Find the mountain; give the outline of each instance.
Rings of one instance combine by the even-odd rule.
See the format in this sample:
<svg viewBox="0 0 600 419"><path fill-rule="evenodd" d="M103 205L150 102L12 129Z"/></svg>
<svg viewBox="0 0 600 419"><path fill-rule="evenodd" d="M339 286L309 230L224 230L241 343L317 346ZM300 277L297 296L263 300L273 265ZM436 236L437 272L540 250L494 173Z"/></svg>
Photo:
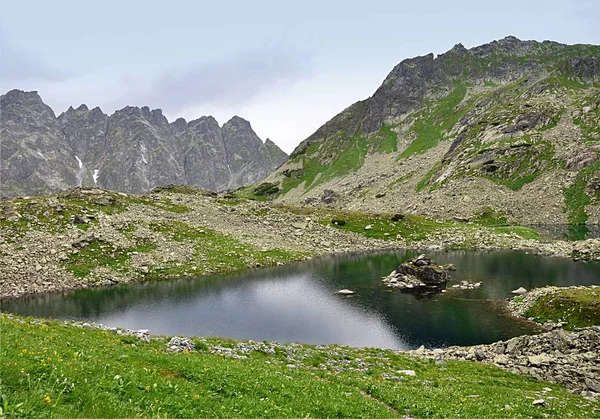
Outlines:
<svg viewBox="0 0 600 419"><path fill-rule="evenodd" d="M561 223L575 225L600 221L600 46L566 45L549 41L524 41L510 37L469 49L460 44L438 57L431 54L404 60L393 69L373 96L350 106L326 123L297 147L286 162L264 181L273 184L271 199L282 202L312 204L323 202L348 209L426 214L434 216L471 218L487 214L522 223Z"/></svg>
<svg viewBox="0 0 600 419"><path fill-rule="evenodd" d="M51 108L44 104L38 93L13 90L0 97L1 185L1 196L30 195L53 192L76 186L90 187L95 186L131 193L144 193L156 186L172 184L191 185L217 191L236 188L260 181L288 158L270 139L263 143L253 130L249 122L236 116L221 127L213 117L207 116L188 122L181 118L170 124L161 110L128 106L108 116L98 107L90 109L85 105L69 109L57 117Z"/></svg>

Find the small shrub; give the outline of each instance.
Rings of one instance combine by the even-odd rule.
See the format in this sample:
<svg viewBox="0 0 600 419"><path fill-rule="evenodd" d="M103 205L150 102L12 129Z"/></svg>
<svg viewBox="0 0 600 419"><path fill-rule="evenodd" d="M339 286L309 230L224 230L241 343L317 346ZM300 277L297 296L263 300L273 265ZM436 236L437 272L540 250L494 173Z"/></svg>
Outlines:
<svg viewBox="0 0 600 419"><path fill-rule="evenodd" d="M405 219L405 215L403 214L395 213L397 214L392 215L390 219L394 222L400 221Z"/></svg>
<svg viewBox="0 0 600 419"><path fill-rule="evenodd" d="M269 182L265 182L257 186L254 190L254 194L257 196L264 196L276 194L281 189L276 185L274 184Z"/></svg>

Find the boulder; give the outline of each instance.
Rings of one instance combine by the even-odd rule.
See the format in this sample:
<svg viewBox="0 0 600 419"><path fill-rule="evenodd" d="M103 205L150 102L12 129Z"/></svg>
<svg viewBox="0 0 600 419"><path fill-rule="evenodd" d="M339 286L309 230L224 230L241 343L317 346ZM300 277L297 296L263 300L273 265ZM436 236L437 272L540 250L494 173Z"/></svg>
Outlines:
<svg viewBox="0 0 600 419"><path fill-rule="evenodd" d="M344 295L351 295L355 294L355 292L351 290L347 289L342 289L338 291L337 290L337 294Z"/></svg>
<svg viewBox="0 0 600 419"><path fill-rule="evenodd" d="M450 271L456 268L452 265L438 265L431 259L422 254L415 258L402 263L382 281L389 286L402 289L412 289L424 287L440 287L446 283L450 278Z"/></svg>

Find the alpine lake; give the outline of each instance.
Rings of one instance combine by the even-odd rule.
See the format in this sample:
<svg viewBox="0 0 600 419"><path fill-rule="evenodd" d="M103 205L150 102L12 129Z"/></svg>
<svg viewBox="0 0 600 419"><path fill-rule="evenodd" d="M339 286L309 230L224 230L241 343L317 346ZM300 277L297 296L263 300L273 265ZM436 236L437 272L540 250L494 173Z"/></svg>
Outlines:
<svg viewBox="0 0 600 419"><path fill-rule="evenodd" d="M100 323L104 325L132 329L147 329L154 334L197 336L217 336L245 340L292 342L311 344L337 344L407 350L421 346L434 347L488 343L538 331L533 325L510 316L504 311L504 300L512 296L511 291L520 287L531 288L545 286L600 285L600 262L575 262L569 259L544 257L513 251L476 252L458 251L428 251L427 255L440 264L453 263L457 268L443 293L414 293L387 287L381 280L402 262L421 254L413 250L327 256L279 267L247 270L238 273L92 289L32 296L2 302L2 311L31 316ZM479 289L459 290L451 286L462 281L481 282ZM336 293L341 289L351 289L355 295L343 296Z"/></svg>

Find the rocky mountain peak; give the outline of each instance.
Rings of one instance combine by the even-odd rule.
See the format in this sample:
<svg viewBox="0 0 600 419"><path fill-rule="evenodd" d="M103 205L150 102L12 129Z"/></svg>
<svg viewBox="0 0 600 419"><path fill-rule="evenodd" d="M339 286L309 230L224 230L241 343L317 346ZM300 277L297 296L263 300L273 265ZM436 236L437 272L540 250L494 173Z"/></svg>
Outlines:
<svg viewBox="0 0 600 419"><path fill-rule="evenodd" d="M236 115L237 116L234 116L222 126L224 127L222 128L229 129L239 130L238 129L252 130L252 128L250 122L245 119L240 117Z"/></svg>
<svg viewBox="0 0 600 419"><path fill-rule="evenodd" d="M0 97L2 111L0 127L2 148L0 169L3 181L2 196L27 195L54 192L76 186L89 187L95 186L132 193L144 193L156 186L172 184L186 184L219 191L246 185L261 180L288 157L272 141L263 149L263 143L252 129L249 121L234 116L222 129L213 116L204 116L188 123L182 117L169 124L161 109L127 106L108 116L97 106L91 110L84 104L76 108L70 107L58 117L42 100L37 93L14 90Z"/></svg>

